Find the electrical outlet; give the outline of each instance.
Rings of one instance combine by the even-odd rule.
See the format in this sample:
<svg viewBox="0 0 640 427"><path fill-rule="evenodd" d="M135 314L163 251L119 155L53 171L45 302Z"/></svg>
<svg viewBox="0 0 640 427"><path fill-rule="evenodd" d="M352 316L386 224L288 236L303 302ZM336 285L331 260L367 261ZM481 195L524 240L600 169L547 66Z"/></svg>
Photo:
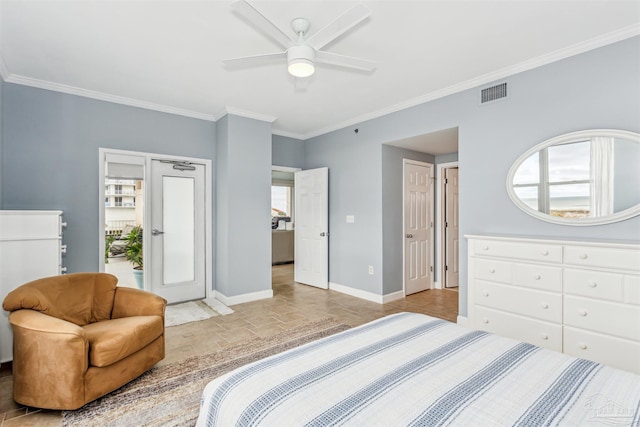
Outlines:
<svg viewBox="0 0 640 427"><path fill-rule="evenodd" d="M368 273L369 275L373 275L374 273L374 268L373 266L369 266L368 269Z"/></svg>

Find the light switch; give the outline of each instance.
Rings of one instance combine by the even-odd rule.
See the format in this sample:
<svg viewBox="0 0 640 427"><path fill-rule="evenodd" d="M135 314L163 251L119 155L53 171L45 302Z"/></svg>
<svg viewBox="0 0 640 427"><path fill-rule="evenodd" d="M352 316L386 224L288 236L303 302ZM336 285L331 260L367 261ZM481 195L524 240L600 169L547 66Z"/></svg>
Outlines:
<svg viewBox="0 0 640 427"><path fill-rule="evenodd" d="M346 218L346 223L354 223L355 221L355 216L353 215L347 215Z"/></svg>

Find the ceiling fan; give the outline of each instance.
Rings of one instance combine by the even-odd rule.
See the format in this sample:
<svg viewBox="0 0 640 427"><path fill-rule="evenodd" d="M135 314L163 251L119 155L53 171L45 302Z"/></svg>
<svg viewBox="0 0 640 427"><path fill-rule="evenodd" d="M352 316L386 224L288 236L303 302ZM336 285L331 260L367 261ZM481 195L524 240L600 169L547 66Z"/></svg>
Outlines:
<svg viewBox="0 0 640 427"><path fill-rule="evenodd" d="M295 77L302 78L310 76L315 72L315 63L323 63L357 70L372 71L377 67L374 62L358 58L331 53L320 49L357 25L369 16L371 12L364 4L359 3L346 11L326 26L307 38L306 35L310 27L310 22L304 18L296 18L291 21L291 25L298 38L293 38L266 17L258 10L245 0L236 0L231 5L233 9L245 17L256 27L268 35L286 50L280 52L226 59L222 61L228 65L247 63L281 61L286 57L288 65L288 72Z"/></svg>

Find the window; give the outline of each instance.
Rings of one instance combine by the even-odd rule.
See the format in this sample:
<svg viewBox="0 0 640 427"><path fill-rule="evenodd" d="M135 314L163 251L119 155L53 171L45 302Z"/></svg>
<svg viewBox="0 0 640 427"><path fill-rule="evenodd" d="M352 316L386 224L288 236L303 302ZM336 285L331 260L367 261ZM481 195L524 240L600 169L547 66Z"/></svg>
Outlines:
<svg viewBox="0 0 640 427"><path fill-rule="evenodd" d="M123 188L121 184L116 184L115 187L115 194L123 194L122 188Z"/></svg>
<svg viewBox="0 0 640 427"><path fill-rule="evenodd" d="M114 206L120 207L123 206L123 198L121 197L114 197Z"/></svg>
<svg viewBox="0 0 640 427"><path fill-rule="evenodd" d="M292 217L292 187L283 185L272 185L271 198L271 217Z"/></svg>

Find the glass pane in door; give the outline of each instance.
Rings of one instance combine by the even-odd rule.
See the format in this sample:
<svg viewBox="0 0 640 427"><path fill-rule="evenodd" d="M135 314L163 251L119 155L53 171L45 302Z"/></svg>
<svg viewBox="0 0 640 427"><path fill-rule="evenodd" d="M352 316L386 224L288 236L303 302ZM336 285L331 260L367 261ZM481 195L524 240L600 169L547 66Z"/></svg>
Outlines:
<svg viewBox="0 0 640 427"><path fill-rule="evenodd" d="M167 285L192 281L195 280L195 180L191 177L163 176L163 197L162 201L163 217L163 283Z"/></svg>

